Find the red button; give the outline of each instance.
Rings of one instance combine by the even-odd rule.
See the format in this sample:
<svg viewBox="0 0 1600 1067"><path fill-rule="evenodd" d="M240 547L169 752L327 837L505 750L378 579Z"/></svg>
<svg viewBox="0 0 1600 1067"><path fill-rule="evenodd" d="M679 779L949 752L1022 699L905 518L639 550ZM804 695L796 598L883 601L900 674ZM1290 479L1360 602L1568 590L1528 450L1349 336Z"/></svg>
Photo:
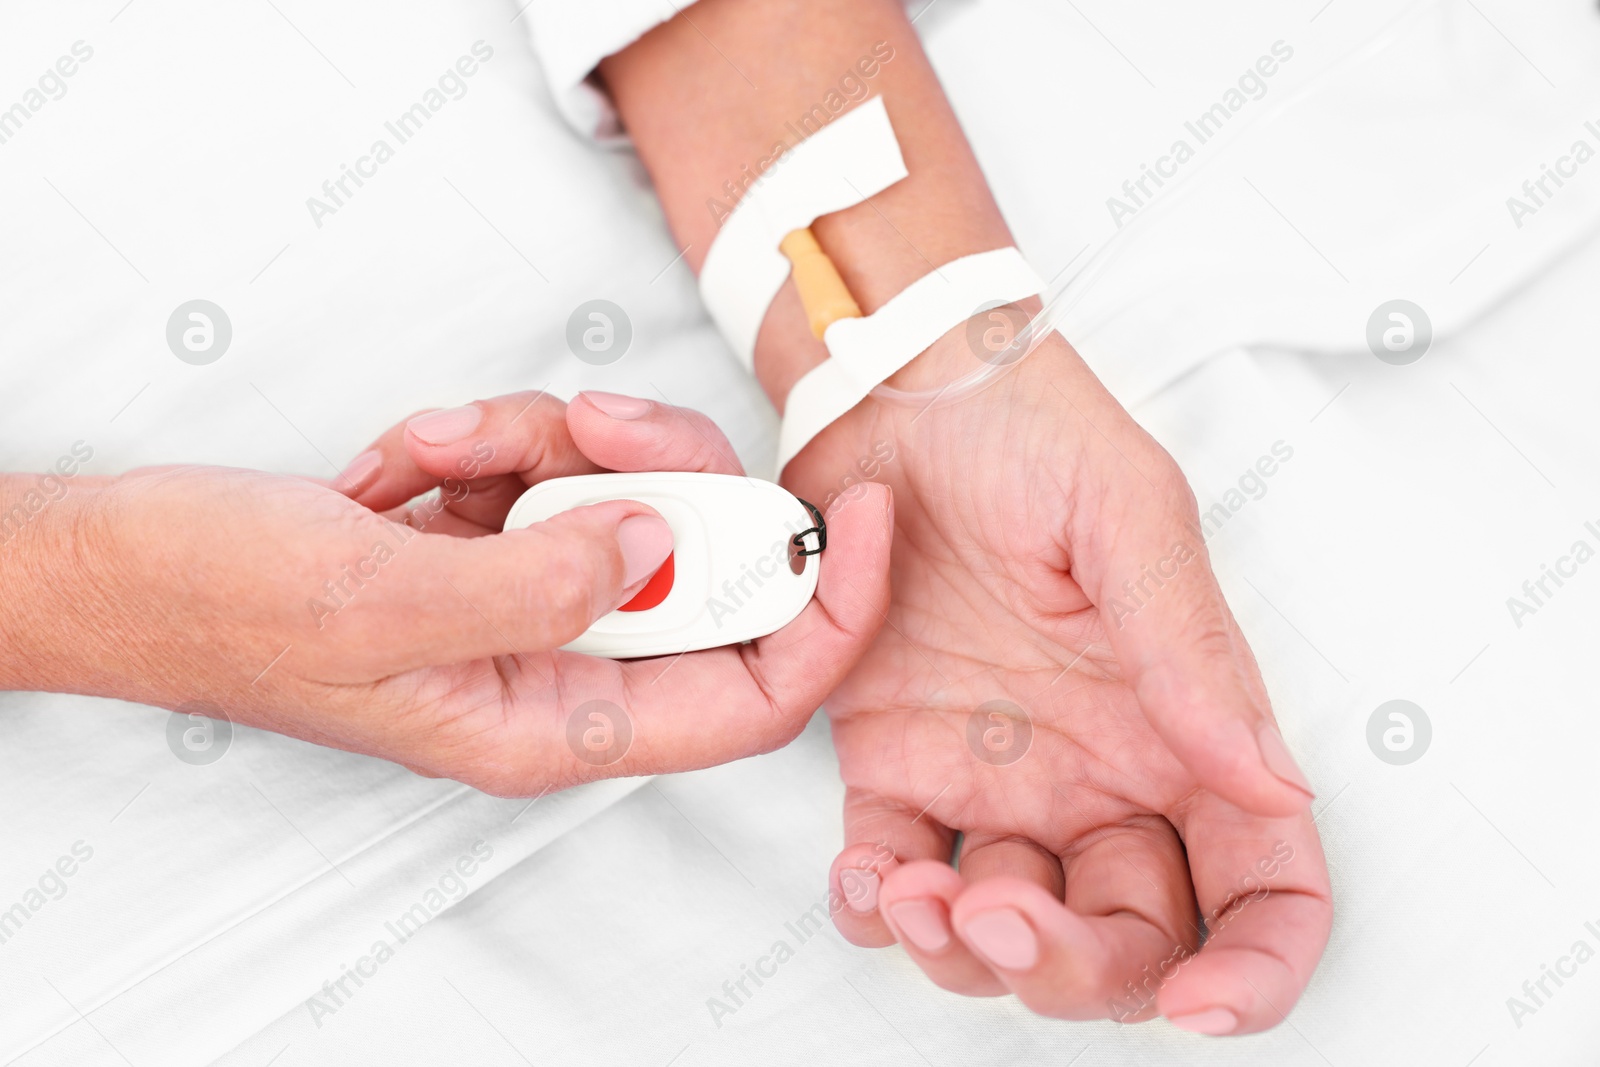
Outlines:
<svg viewBox="0 0 1600 1067"><path fill-rule="evenodd" d="M670 553L662 565L635 597L618 609L625 612L643 611L658 606L671 591L674 581L675 572L673 555Z"/></svg>

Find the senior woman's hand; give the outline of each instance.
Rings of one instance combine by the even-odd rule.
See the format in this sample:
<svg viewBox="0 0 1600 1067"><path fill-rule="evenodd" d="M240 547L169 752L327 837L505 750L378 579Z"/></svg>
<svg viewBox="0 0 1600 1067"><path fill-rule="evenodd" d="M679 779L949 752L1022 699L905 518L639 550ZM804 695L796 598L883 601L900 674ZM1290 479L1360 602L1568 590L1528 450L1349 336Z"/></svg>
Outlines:
<svg viewBox="0 0 1600 1067"><path fill-rule="evenodd" d="M827 703L845 784L845 847L833 865L834 884L844 886L888 844L897 858L874 898L835 917L846 938L869 947L898 942L940 986L976 996L1012 992L1040 1014L1137 1022L1161 1013L1183 1028L1220 1036L1276 1026L1299 998L1328 939L1332 909L1327 870L1309 807L1311 791L1278 731L1256 663L1210 569L1192 494L1176 464L1106 391L1068 344L1054 336L1002 380L967 400L920 409L868 402L828 428L788 469L785 481L803 495L820 494L863 456L891 454L874 475L894 487L898 505L892 607L873 647ZM928 380L948 383L977 363L959 330L921 358ZM959 831L959 868L949 861Z"/></svg>
<svg viewBox="0 0 1600 1067"><path fill-rule="evenodd" d="M1276 1025L1295 1004L1328 940L1331 894L1303 780L1279 734L1256 665L1209 569L1191 494L1174 462L1129 416L1060 337L1053 337L1001 381L961 402L916 409L866 400L825 430L787 466L783 482L814 501L866 478L894 486L897 504L892 607L873 647L827 703L846 786L845 848L833 865L834 886L881 883L877 892L850 894L835 923L856 944L882 946L898 939L936 983L970 994L1013 993L1043 1015L1135 1021L1159 1015L1206 1034L1246 1033ZM864 202L822 215L810 228L861 310L871 316L907 287L960 257L1015 244L905 10L899 0L809 0L803 33L795 32L797 5L781 0L701 0L601 64L601 71L658 190L685 260L699 270L730 207L781 169L792 144L869 94L881 97L908 174ZM791 282L772 301L754 348L756 374L781 409L795 382L826 358ZM984 365L988 323L981 344L959 325L889 381L897 388L937 393ZM885 843L899 865L879 865Z"/></svg>
<svg viewBox="0 0 1600 1067"><path fill-rule="evenodd" d="M606 395L565 406L549 397L523 393L420 416L394 428L347 470L343 493L310 480L222 468L168 466L96 481L78 480L0 547L0 686L104 695L207 714L397 761L423 774L452 777L499 795L532 795L594 778L693 769L772 749L792 739L869 643L887 608L887 559L893 513L887 489L830 517L830 544L815 601L785 629L746 646L629 662L596 659L557 650L641 588L671 550L670 530L647 506L623 501L577 509L526 529L496 533L521 489L544 478L609 469L738 471L722 433L698 413ZM436 503L407 504L431 488L440 490Z"/></svg>

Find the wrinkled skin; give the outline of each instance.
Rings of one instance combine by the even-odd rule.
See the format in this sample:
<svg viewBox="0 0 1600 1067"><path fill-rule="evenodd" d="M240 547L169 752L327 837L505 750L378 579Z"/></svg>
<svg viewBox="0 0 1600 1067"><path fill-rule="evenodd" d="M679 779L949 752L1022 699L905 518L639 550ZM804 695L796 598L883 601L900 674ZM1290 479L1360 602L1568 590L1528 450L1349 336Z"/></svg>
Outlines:
<svg viewBox="0 0 1600 1067"><path fill-rule="evenodd" d="M525 529L498 534L510 505L529 484L553 476L611 470L705 469L732 451L705 417L658 404L638 420L616 420L586 402L523 394L478 402L483 416L475 431L448 445L428 445L400 423L376 443L382 466L330 486L308 479L213 467L166 467L81 482L49 515L66 546L49 557L74 560L72 575L59 574L41 616L77 629L50 642L75 654L62 670L74 687L253 725L402 763L423 775L452 777L499 795L533 796L597 778L699 768L778 748L796 736L883 623L892 503L882 487L833 524L840 552L811 605L785 629L749 645L627 663L572 654L558 648L637 592L646 579L628 583L617 537L619 522L651 509L627 500L576 509ZM435 505L404 506L433 487L443 492Z"/></svg>
<svg viewBox="0 0 1600 1067"><path fill-rule="evenodd" d="M1275 1026L1299 997L1326 943L1331 919L1330 887L1304 784L1279 740L1257 667L1209 569L1190 491L1172 459L1112 399L1070 348L1054 338L1003 378L971 398L921 409L868 401L826 431L786 469L785 480L799 495L821 500L863 469L894 488L897 503L891 605L873 646L827 703L845 784L846 847L833 865L834 886L849 889L863 879L878 890L837 916L844 936L865 947L899 942L937 984L973 996L1011 992L1043 1015L1135 1021L1160 1013L1203 1033L1244 1033ZM963 833L958 871L948 863L956 831ZM885 865L871 855L885 843L896 858ZM1201 914L1211 936L1197 956Z"/></svg>

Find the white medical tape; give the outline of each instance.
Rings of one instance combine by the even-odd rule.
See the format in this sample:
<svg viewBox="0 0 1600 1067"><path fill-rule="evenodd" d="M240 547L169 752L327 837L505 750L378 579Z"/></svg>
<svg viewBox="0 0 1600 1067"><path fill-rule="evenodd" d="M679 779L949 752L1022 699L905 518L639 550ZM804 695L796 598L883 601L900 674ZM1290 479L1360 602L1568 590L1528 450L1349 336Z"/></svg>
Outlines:
<svg viewBox="0 0 1600 1067"><path fill-rule="evenodd" d="M875 97L839 117L785 153L742 198L723 223L703 263L699 281L701 295L715 323L747 370L752 370L756 337L769 307L790 272L790 265L777 246L789 232L810 225L817 217L854 206L906 177L908 173L881 97Z"/></svg>
<svg viewBox="0 0 1600 1067"><path fill-rule="evenodd" d="M839 319L829 326L823 338L831 356L802 377L792 388L786 401L778 448L778 473L810 440L867 396L873 388L910 362L952 328L971 318L981 306L1011 303L1042 292L1046 286L1014 246L961 257L926 274L867 317Z"/></svg>

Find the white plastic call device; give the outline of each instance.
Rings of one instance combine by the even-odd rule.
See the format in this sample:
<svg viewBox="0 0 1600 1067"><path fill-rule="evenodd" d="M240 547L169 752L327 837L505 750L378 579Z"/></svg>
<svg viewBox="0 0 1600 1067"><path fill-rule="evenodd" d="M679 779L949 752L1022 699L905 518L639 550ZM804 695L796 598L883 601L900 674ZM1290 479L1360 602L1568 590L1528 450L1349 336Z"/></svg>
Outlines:
<svg viewBox="0 0 1600 1067"><path fill-rule="evenodd" d="M598 474L552 479L529 488L517 501L506 518L505 530L523 528L577 507L621 499L647 504L667 522L673 534L673 550L661 568L630 601L600 619L563 649L577 653L617 659L670 655L745 642L778 631L801 613L815 593L820 563L815 557L826 547L826 526L819 511L772 482L740 476L679 472Z"/></svg>

